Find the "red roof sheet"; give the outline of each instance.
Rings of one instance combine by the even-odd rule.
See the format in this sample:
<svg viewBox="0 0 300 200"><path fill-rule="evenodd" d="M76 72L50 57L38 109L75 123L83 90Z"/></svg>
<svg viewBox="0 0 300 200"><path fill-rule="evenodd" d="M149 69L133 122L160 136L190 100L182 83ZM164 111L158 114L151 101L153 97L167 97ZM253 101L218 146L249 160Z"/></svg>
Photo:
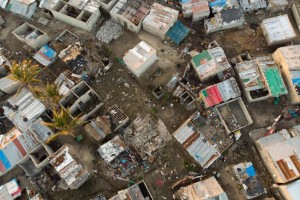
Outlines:
<svg viewBox="0 0 300 200"><path fill-rule="evenodd" d="M208 107L210 107L218 104L222 102L223 101L220 93L218 89L217 85L214 85L210 87L206 89L205 88L207 95L207 97L205 98L207 106Z"/></svg>

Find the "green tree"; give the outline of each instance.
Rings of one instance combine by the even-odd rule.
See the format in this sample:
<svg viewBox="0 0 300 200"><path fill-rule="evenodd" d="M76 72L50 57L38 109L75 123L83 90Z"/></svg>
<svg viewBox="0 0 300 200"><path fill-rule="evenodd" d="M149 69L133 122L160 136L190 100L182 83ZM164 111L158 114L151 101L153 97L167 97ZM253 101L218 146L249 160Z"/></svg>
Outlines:
<svg viewBox="0 0 300 200"><path fill-rule="evenodd" d="M40 81L40 80L36 78L37 74L41 71L41 68L37 65L32 64L32 61L30 60L23 60L21 63L13 62L10 68L10 72L8 76L10 79L21 83L21 85L20 89L24 87L30 87L35 83L41 82Z"/></svg>
<svg viewBox="0 0 300 200"><path fill-rule="evenodd" d="M69 109L63 109L63 108L59 111L54 110L53 113L53 117L52 122L48 123L46 122L42 122L49 127L57 130L57 131L54 135L50 136L46 143L48 143L57 137L61 135L70 135L74 136L74 131L77 126L82 124L83 123L80 119L79 117L71 117L69 113Z"/></svg>

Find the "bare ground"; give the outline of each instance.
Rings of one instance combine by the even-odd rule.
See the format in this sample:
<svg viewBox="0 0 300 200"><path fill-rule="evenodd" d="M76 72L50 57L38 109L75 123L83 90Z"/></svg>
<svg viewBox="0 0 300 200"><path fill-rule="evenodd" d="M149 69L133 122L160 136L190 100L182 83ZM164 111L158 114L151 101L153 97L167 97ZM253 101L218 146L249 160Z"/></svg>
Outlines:
<svg viewBox="0 0 300 200"><path fill-rule="evenodd" d="M187 110L174 99L168 99L156 100L151 94L151 90L154 86L166 84L172 75L177 71L182 73L187 62L190 58L181 59L178 52L169 52L173 45L169 43L166 44L149 34L142 32L138 35L126 31L121 37L109 45L114 53L113 57L122 57L124 52L136 45L139 41L144 40L155 47L158 51L159 60L139 80L131 75L125 67L116 62L111 70L104 75L99 77L90 84L103 99L110 93L110 97L106 103L105 108L117 103L132 120L139 113L151 113L153 118L161 117L171 133L183 123L194 111ZM248 136L248 132L255 128L265 127L272 124L275 118L279 115L281 108L286 101L283 97L280 105L274 105L272 100L246 105L254 121L253 125L242 130L242 137L239 143L229 149L224 153L225 161L219 160L207 171L206 175L220 172L219 181L231 200L243 199L238 184L233 178L230 167L234 164L245 161L252 161L266 188L273 184L270 177ZM89 199L101 192L109 197L119 190L128 187L128 181L114 180L106 173L108 170L95 151L100 144L92 140L81 128L77 133L84 135L85 141L77 143L72 137L62 137L52 144L53 148L58 148L63 144L69 145L73 152L77 152L75 157L91 172L91 177L80 189L73 191L68 190L54 192L50 189L43 191L49 195L50 199L75 199ZM156 153L156 157L150 165L150 170L137 169L130 180L137 181L144 178L155 199L172 199L172 192L170 187L177 181L187 175L189 170L183 166L183 162L194 163L190 156L176 141L172 140ZM192 49L202 50L211 40L216 40L224 49L229 58L233 57L244 51L248 51L253 55L259 55L273 52L274 49L267 48L259 28L254 30L250 27L250 23L258 23L269 14L245 16L248 22L242 29L230 30L216 33L206 37L198 37L203 34L203 25L195 23L191 26L196 32L189 36L188 42L192 43ZM11 35L11 31L22 23L23 19L0 11L7 21L7 27L1 31L0 39L6 41L5 46L11 52L12 58L19 59L27 56L28 50L24 49L24 45ZM95 40L93 35L54 20L52 20L48 26L44 27L32 21L29 22L44 30L53 38L59 33L66 28L76 34L83 40L86 47L93 49L95 44ZM22 187L31 185L21 170L17 167L6 175L1 177L0 184L4 183L14 177L18 179ZM68 68L64 63L58 61L49 68L50 72L40 75L48 81L53 81L58 74ZM299 118L283 121L279 124L279 128L288 128L300 122ZM158 77L152 77L158 68L163 73ZM144 103L146 98L151 99L153 103L149 104ZM183 20L185 24L191 25L188 20ZM12 52L22 52L21 56ZM204 172L196 167L195 171ZM293 42L299 44L299 38ZM129 89L123 84L128 83ZM183 45L177 48L181 49L185 47ZM181 63L181 68L175 67ZM169 105L173 103L173 108ZM153 112L155 107L157 111Z"/></svg>

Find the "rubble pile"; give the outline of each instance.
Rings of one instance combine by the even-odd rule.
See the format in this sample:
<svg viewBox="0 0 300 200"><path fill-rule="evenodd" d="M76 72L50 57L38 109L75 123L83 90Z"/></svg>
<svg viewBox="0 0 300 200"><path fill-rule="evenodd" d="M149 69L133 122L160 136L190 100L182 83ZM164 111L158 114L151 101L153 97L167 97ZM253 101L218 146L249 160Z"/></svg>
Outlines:
<svg viewBox="0 0 300 200"><path fill-rule="evenodd" d="M99 30L96 35L97 39L101 42L103 42L107 44L110 43L113 39L117 39L123 32L123 30L122 26L115 22L111 19L109 20L107 20L104 24Z"/></svg>

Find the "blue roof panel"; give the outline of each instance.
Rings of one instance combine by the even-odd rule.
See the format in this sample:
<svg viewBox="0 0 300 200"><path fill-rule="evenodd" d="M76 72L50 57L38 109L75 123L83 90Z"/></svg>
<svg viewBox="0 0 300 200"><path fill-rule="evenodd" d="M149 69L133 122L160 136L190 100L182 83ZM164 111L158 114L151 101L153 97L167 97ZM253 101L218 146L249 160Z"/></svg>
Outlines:
<svg viewBox="0 0 300 200"><path fill-rule="evenodd" d="M11 167L11 165L9 161L5 155L2 151L1 149L0 152L0 159L5 168L6 169L12 168Z"/></svg>
<svg viewBox="0 0 300 200"><path fill-rule="evenodd" d="M56 52L47 45L44 45L41 50L45 56L49 57L47 58L51 58L55 57Z"/></svg>
<svg viewBox="0 0 300 200"><path fill-rule="evenodd" d="M250 165L250 166L246 168L246 172L249 176L250 177L256 176L256 173L254 168L253 165Z"/></svg>

